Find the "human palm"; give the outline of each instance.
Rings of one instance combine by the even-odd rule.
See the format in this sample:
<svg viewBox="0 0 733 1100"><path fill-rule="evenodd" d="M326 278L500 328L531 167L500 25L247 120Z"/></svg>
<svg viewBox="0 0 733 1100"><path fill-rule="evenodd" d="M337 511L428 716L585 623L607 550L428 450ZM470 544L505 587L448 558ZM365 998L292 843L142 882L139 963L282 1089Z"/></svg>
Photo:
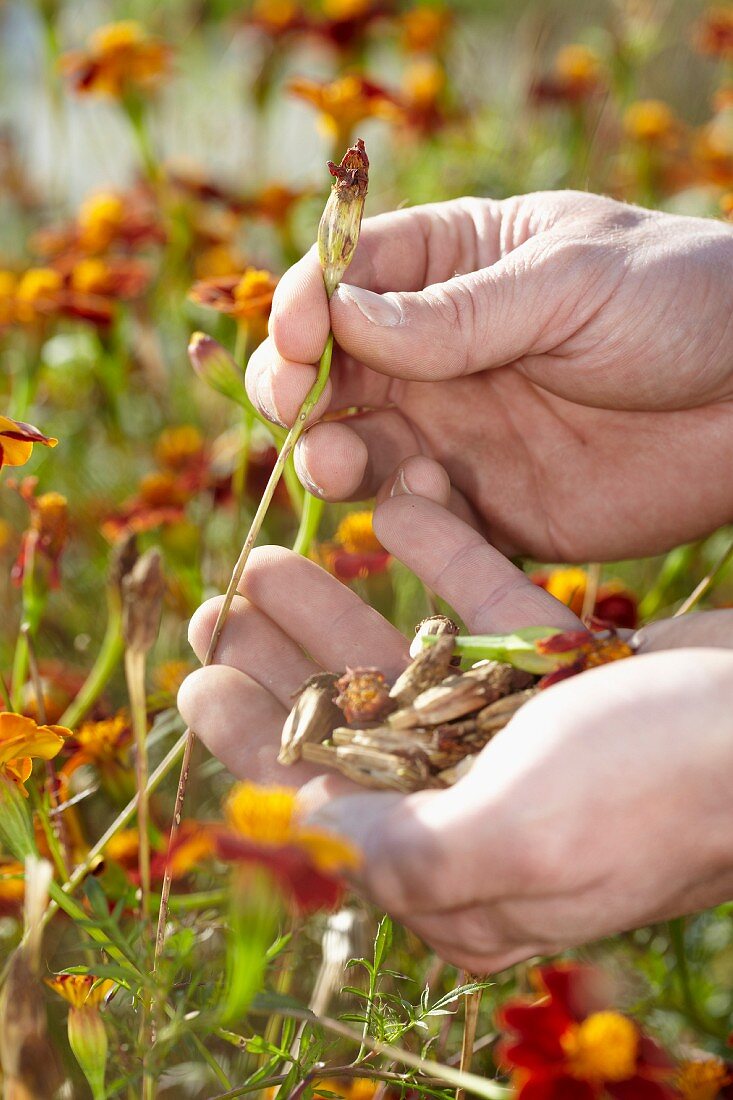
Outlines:
<svg viewBox="0 0 733 1100"><path fill-rule="evenodd" d="M307 485L329 499L360 498L377 492L404 458L419 453L438 459L451 476L454 509L473 521L499 548L550 560L608 559L653 553L710 531L731 517L730 485L719 474L733 458L733 231L719 222L654 213L593 195L558 191L502 201L465 199L367 219L353 266L328 307L316 258L311 253L284 276L275 299L270 338L255 352L248 371L248 392L266 414L291 423L313 377L313 367L332 323L338 347L331 382L316 413L350 412L314 425L302 439L296 462Z"/></svg>

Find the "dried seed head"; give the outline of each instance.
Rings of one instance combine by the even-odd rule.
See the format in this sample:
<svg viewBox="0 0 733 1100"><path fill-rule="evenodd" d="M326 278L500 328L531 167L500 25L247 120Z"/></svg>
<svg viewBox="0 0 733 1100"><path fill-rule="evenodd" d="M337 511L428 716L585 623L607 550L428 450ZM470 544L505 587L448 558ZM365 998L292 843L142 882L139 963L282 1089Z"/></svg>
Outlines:
<svg viewBox="0 0 733 1100"><path fill-rule="evenodd" d="M458 625L446 615L436 614L423 619L415 628L415 637L410 646L410 656L415 658L425 650L421 639L426 636L456 635L460 632Z"/></svg>
<svg viewBox="0 0 733 1100"><path fill-rule="evenodd" d="M337 682L336 686L340 693L335 700L336 705L341 708L347 722L377 721L394 709L395 703L390 699L388 685L382 672L374 668L348 670Z"/></svg>
<svg viewBox="0 0 733 1100"><path fill-rule="evenodd" d="M440 684L447 675L451 666L453 650L452 635L446 635L428 649L421 649L397 680L389 692L390 696L399 706L404 707L411 703L417 696L430 687Z"/></svg>
<svg viewBox="0 0 733 1100"><path fill-rule="evenodd" d="M283 728L278 763L285 765L293 764L301 758L303 744L307 742L317 743L326 740L343 719L343 713L333 700L337 690L338 674L320 673L309 678L301 688L297 699Z"/></svg>
<svg viewBox="0 0 733 1100"><path fill-rule="evenodd" d="M133 532L129 532L115 543L111 552L108 573L108 579L111 587L121 594L123 579L129 574L139 557L137 546L137 537Z"/></svg>
<svg viewBox="0 0 733 1100"><path fill-rule="evenodd" d="M369 162L362 139L357 139L356 144L347 151L339 166L329 160L328 167L335 179L319 225L318 236L318 252L329 299L352 259L357 246L368 185Z"/></svg>
<svg viewBox="0 0 733 1100"><path fill-rule="evenodd" d="M123 596L123 635L128 650L146 653L151 649L157 636L159 625L165 586L160 553L157 549L151 549L139 558L129 573L124 576L122 584Z"/></svg>

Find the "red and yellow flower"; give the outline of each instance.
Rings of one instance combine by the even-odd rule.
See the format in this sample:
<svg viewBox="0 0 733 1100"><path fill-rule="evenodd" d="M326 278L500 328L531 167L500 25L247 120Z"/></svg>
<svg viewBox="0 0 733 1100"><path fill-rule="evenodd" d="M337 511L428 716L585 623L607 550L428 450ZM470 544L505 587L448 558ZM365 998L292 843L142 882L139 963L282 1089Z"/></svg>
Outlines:
<svg viewBox="0 0 733 1100"><path fill-rule="evenodd" d="M380 544L373 531L372 512L367 510L349 513L339 524L332 541L323 545L320 549L320 555L325 568L340 580L346 582L361 579L386 571L390 561L390 555Z"/></svg>
<svg viewBox="0 0 733 1100"><path fill-rule="evenodd" d="M66 742L66 749L70 753L62 769L64 776L71 776L79 768L87 764L96 768L107 791L120 801L131 796L134 788L134 779L130 757L132 734L129 716L124 710L111 717L82 723Z"/></svg>
<svg viewBox="0 0 733 1100"><path fill-rule="evenodd" d="M72 51L61 58L61 67L72 87L79 94L105 96L121 100L134 91L148 90L162 81L169 74L172 51L170 47L149 35L141 24L132 19L98 27L91 35L85 50Z"/></svg>
<svg viewBox="0 0 733 1100"><path fill-rule="evenodd" d="M336 836L303 824L298 815L295 790L278 787L259 787L250 783L241 783L234 787L225 804L226 827L213 830L217 854L226 861L254 864L267 868L298 910L303 912L335 907L342 894L342 873L359 866L360 858L358 851L347 842Z"/></svg>
<svg viewBox="0 0 733 1100"><path fill-rule="evenodd" d="M329 82L322 82L306 78L294 78L288 85L289 92L315 107L318 113L319 128L340 147L348 145L355 129L365 119L376 118L392 122L401 121L402 114L397 97L379 85L359 75L348 74Z"/></svg>
<svg viewBox="0 0 733 1100"><path fill-rule="evenodd" d="M33 447L36 443L51 447L55 447L59 443L57 439L45 435L32 425L0 415L0 469L4 466L19 466L28 461L32 453Z"/></svg>
<svg viewBox="0 0 733 1100"><path fill-rule="evenodd" d="M588 968L569 964L546 967L534 973L539 996L531 1001L518 1000L505 1004L498 1014L498 1025L506 1035L499 1052L500 1062L511 1072L517 1100L656 1100L674 1100L673 1065L657 1043L643 1033L635 1021L609 1007L611 1002L606 984L599 973Z"/></svg>
<svg viewBox="0 0 733 1100"><path fill-rule="evenodd" d="M243 274L202 280L194 284L189 293L189 298L199 304L231 316L240 323L248 323L254 321L265 322L269 316L272 300L278 279L267 270L248 267Z"/></svg>
<svg viewBox="0 0 733 1100"><path fill-rule="evenodd" d="M16 916L21 910L25 894L24 864L16 860L0 857L0 916Z"/></svg>
<svg viewBox="0 0 733 1100"><path fill-rule="evenodd" d="M400 27L405 48L411 53L421 53L432 56L439 52L445 41L453 22L453 15L447 8L437 4L420 3L408 10L400 17Z"/></svg>
<svg viewBox="0 0 733 1100"><path fill-rule="evenodd" d="M680 123L670 106L662 100L649 99L634 102L626 110L623 121L625 132L631 139L640 144L657 147L669 147L676 144L680 133Z"/></svg>
<svg viewBox="0 0 733 1100"><path fill-rule="evenodd" d="M678 1095L684 1100L718 1100L729 1095L728 1087L733 1081L733 1074L730 1066L722 1059L712 1055L703 1055L683 1060L678 1067L674 1082Z"/></svg>
<svg viewBox="0 0 733 1100"><path fill-rule="evenodd" d="M9 712L0 712L0 777L13 784L26 794L25 783L31 775L33 759L51 760L58 754L71 731L64 727L56 725L39 725L31 718Z"/></svg>
<svg viewBox="0 0 733 1100"><path fill-rule="evenodd" d="M634 593L618 580L611 580L599 586L592 611L592 617L599 625L632 629L638 625L638 600ZM543 588L578 615L582 612L585 600L588 582L587 572L579 567L570 567L532 573L531 578L533 582Z"/></svg>
<svg viewBox="0 0 733 1100"><path fill-rule="evenodd" d="M598 94L605 87L605 73L601 58L593 49L581 44L569 44L559 50L555 57L551 72L546 76L538 78L530 85L530 98L536 103L580 103Z"/></svg>
<svg viewBox="0 0 733 1100"><path fill-rule="evenodd" d="M733 61L733 9L731 5L713 7L708 10L697 25L695 36L695 42L698 50L704 54L726 61Z"/></svg>

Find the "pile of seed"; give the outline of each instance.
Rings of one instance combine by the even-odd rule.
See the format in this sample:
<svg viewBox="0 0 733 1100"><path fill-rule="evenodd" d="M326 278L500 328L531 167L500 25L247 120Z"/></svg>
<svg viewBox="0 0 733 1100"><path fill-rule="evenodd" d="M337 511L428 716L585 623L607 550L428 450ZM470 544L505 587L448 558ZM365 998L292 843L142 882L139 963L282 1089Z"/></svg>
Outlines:
<svg viewBox="0 0 733 1100"><path fill-rule="evenodd" d="M283 730L279 762L288 765L302 759L330 768L365 786L407 792L450 785L469 769L476 755L536 691L537 676L495 661L481 661L463 673L454 665L454 636L458 631L453 621L437 615L419 626L417 633L439 635L436 642L423 650L421 640L415 657L391 687L382 672L375 668L348 669L344 674L322 672L310 678L301 688Z"/></svg>

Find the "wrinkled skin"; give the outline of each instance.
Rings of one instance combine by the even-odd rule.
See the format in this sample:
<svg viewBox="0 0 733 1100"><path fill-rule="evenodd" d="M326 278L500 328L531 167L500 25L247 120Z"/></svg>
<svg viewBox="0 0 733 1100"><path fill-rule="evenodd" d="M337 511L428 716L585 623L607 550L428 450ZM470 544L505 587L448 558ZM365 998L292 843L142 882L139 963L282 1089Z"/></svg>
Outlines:
<svg viewBox="0 0 733 1100"><path fill-rule="evenodd" d="M337 346L332 380L316 413L353 407L371 410L342 422L315 424L300 443L296 459L303 482L328 499L359 499L377 492L404 458L418 453L439 460L455 486L451 505L506 553L524 552L542 560L608 560L656 553L704 534L732 518L731 480L719 475L733 460L733 227L713 220L672 216L577 192L550 192L499 201L470 198L365 219L356 258L329 305ZM291 424L310 383L329 328L329 308L314 251L285 274L276 293L268 338L255 353L248 369L248 393L266 416Z"/></svg>

